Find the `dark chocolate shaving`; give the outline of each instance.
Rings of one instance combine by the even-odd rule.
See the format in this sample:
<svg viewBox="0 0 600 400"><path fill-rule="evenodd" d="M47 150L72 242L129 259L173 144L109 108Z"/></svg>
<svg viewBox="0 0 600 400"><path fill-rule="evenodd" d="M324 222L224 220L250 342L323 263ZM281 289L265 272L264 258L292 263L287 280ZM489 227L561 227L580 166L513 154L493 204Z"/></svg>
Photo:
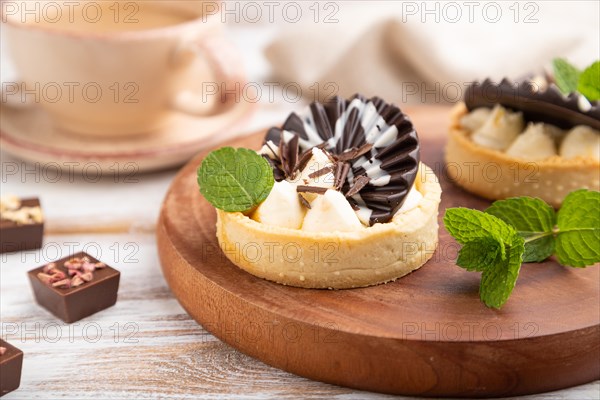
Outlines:
<svg viewBox="0 0 600 400"><path fill-rule="evenodd" d="M347 179L348 174L350 170L350 164L348 163L338 162L336 172L335 181L334 185L337 190L341 190L345 183Z"/></svg>
<svg viewBox="0 0 600 400"><path fill-rule="evenodd" d="M358 193L369 183L370 179L369 177L363 175L355 178L353 184L350 188L348 192L346 193L346 197L351 197Z"/></svg>
<svg viewBox="0 0 600 400"><path fill-rule="evenodd" d="M333 137L333 132L323 105L314 101L310 106L312 113L317 132L319 132L320 136L326 141Z"/></svg>
<svg viewBox="0 0 600 400"><path fill-rule="evenodd" d="M297 188L297 192L304 192L309 193L324 194L328 190L327 188L312 186L302 185L298 185Z"/></svg>
<svg viewBox="0 0 600 400"><path fill-rule="evenodd" d="M295 167L298 155L298 148L299 150L298 141L299 139L297 135L294 135L287 143L284 139L284 134L282 130L279 144L280 158L283 170L286 176L290 177L293 175L294 167Z"/></svg>
<svg viewBox="0 0 600 400"><path fill-rule="evenodd" d="M596 102L591 102L591 109L584 111L579 108L580 93L571 93L567 96L563 95L554 84L550 84L545 90L541 90L530 81L516 82L514 83L505 78L499 83L495 83L488 79L481 82L475 82L466 89L464 100L469 111L482 107L491 108L498 104L516 111L521 111L525 120L531 122L542 122L554 125L564 129L569 129L577 125L587 125L594 129L600 129L600 105Z"/></svg>
<svg viewBox="0 0 600 400"><path fill-rule="evenodd" d="M355 207L371 209L370 224L389 221L402 205L409 190L416 178L420 158L418 137L410 119L397 107L377 97L368 99L360 95L356 95L347 100L336 97L323 104L313 102L307 111L299 114L293 113L288 117L281 128L273 128L268 131L265 139L281 146L281 141L292 142L289 133L298 138L298 154L295 165L289 165L291 146L286 147L287 153L281 155L280 169L288 176L292 176L297 171L305 168L311 156L311 149L315 147L324 149L331 155L335 164L335 189L352 195L347 200ZM351 177L367 176L369 181L361 187L350 184ZM355 178L356 181L362 183L362 179Z"/></svg>
<svg viewBox="0 0 600 400"><path fill-rule="evenodd" d="M281 167L284 172L286 176L289 176L289 167L288 167L286 158L287 154L287 144L284 139L284 132L280 130L280 137L278 143L277 141L279 148L279 152Z"/></svg>
<svg viewBox="0 0 600 400"><path fill-rule="evenodd" d="M343 168L344 163L340 161L336 161L335 165L334 182L334 187L339 190L338 187L339 184L343 183L341 179L342 168Z"/></svg>
<svg viewBox="0 0 600 400"><path fill-rule="evenodd" d="M284 172L275 161L266 155L262 155L263 159L264 157L273 169L274 179L278 182L284 180L286 176Z"/></svg>
<svg viewBox="0 0 600 400"><path fill-rule="evenodd" d="M277 153L278 152L274 150L269 142L265 142L265 144L269 149L275 157L275 160L280 161L280 159Z"/></svg>
<svg viewBox="0 0 600 400"><path fill-rule="evenodd" d="M335 167L331 166L327 166L323 168L309 174L308 177L312 179L325 175L333 171Z"/></svg>
<svg viewBox="0 0 600 400"><path fill-rule="evenodd" d="M294 170L303 170L312 156L312 148L307 150L306 150L301 154L295 167Z"/></svg>
<svg viewBox="0 0 600 400"><path fill-rule="evenodd" d="M286 155L287 162L287 166L289 170L289 175L292 176L294 172L294 169L297 163L299 148L299 137L295 134L287 144L287 157Z"/></svg>
<svg viewBox="0 0 600 400"><path fill-rule="evenodd" d="M300 193L298 193L298 195L300 202L305 208L310 209L311 209L311 206L307 199Z"/></svg>
<svg viewBox="0 0 600 400"><path fill-rule="evenodd" d="M343 161L351 161L371 151L373 144L369 143L364 143L361 147L357 148L354 148L349 151L347 151L338 156L337 157L338 160Z"/></svg>

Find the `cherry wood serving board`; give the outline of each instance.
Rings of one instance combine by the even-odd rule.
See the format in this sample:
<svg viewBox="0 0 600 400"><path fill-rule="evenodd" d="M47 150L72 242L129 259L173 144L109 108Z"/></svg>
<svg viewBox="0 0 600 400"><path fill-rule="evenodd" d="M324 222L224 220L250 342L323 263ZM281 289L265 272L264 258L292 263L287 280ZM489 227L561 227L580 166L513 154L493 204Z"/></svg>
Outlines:
<svg viewBox="0 0 600 400"><path fill-rule="evenodd" d="M164 275L174 294L189 314L208 331L239 350L268 364L305 377L339 385L378 392L425 396L490 397L544 392L588 382L600 378L600 268L579 269L563 267L552 261L524 265L512 296L501 310L489 309L480 302L478 295L479 274L465 271L455 265L458 246L445 230L441 221L445 208L459 206L483 209L490 203L467 193L448 181L442 164L448 109L443 107L416 107L408 110L421 137L422 158L439 176L443 190L440 212L440 244L433 258L420 269L392 283L366 288L334 291L304 289L284 286L254 277L229 262L219 249L215 234L216 211L199 195L196 182L196 170L204 154L199 155L183 168L174 181L164 201L157 229L158 248ZM264 131L229 143L233 147L259 148Z"/></svg>

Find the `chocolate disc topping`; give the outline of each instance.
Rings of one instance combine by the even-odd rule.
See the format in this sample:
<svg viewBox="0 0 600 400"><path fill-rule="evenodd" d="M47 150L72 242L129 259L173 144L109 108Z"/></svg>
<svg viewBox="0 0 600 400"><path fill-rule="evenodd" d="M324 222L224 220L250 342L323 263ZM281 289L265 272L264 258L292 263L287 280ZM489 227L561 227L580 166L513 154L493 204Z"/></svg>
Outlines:
<svg viewBox="0 0 600 400"><path fill-rule="evenodd" d="M525 121L549 123L564 129L569 129L577 125L586 125L596 129L600 129L600 106L597 101L590 104L581 94L575 92L565 96L554 84L550 83L545 89L541 89L535 84L530 81L525 81L518 83L514 83L505 78L499 83L495 83L488 79L481 82L476 82L469 86L465 93L464 100L469 111L476 108L485 107L491 108L496 104L522 112Z"/></svg>
<svg viewBox="0 0 600 400"><path fill-rule="evenodd" d="M270 128L265 139L265 146L278 146L278 157L269 160L277 180L292 176L309 161L312 147L324 148L333 156L335 187L346 195L352 206L368 217L370 224L388 222L402 205L415 180L419 164L419 143L417 134L409 118L397 107L377 97L368 99L358 94L347 100L336 97L326 103L313 103L301 114L291 113L281 128Z"/></svg>

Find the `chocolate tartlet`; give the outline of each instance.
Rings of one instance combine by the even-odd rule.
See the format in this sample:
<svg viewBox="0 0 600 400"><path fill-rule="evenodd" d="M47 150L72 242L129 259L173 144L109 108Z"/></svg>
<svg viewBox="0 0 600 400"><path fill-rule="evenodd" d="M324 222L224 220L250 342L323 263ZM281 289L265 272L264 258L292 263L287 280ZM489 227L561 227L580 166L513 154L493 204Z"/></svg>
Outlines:
<svg viewBox="0 0 600 400"><path fill-rule="evenodd" d="M280 128L272 128L267 132L261 153L271 165L276 183L268 198L250 215L218 210L217 236L224 253L234 264L256 276L280 283L299 287L341 289L367 286L392 281L422 266L433 254L438 244L438 226L437 219L441 188L430 168L420 162L418 136L409 118L397 107L377 98L368 99L358 94L348 100L336 98L325 104L313 102L303 114L292 113Z"/></svg>
<svg viewBox="0 0 600 400"><path fill-rule="evenodd" d="M589 102L579 93L562 94L552 82L527 80L516 84L504 78L499 84L489 80L474 83L466 91L463 103L458 104L452 112L446 155L446 164L449 175L460 186L478 195L493 200L519 196L538 197L558 208L567 194L574 190L582 188L600 191L600 107L597 102Z"/></svg>

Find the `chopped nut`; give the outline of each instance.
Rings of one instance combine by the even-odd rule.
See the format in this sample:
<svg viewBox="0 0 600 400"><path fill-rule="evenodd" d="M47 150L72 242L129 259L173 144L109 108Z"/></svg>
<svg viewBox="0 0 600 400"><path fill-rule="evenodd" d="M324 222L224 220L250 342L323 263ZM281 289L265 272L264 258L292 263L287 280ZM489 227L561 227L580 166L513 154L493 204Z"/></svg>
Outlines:
<svg viewBox="0 0 600 400"><path fill-rule="evenodd" d="M49 273L51 271L56 269L56 264L53 262L51 262L44 266L43 271L45 273Z"/></svg>
<svg viewBox="0 0 600 400"><path fill-rule="evenodd" d="M70 288L71 284L71 280L69 279L64 279L57 282L52 283L52 287L65 288Z"/></svg>
<svg viewBox="0 0 600 400"><path fill-rule="evenodd" d="M29 210L29 217L33 222L38 223L42 223L43 221L43 215L40 207L30 207Z"/></svg>
<svg viewBox="0 0 600 400"><path fill-rule="evenodd" d="M66 276L64 272L60 271L61 270L54 269L51 274L54 281L65 279Z"/></svg>
<svg viewBox="0 0 600 400"><path fill-rule="evenodd" d="M81 272L79 270L73 269L69 269L68 271L68 275L71 276L77 275L81 275Z"/></svg>
<svg viewBox="0 0 600 400"><path fill-rule="evenodd" d="M7 350L5 347L0 347L0 356L4 355Z"/></svg>
<svg viewBox="0 0 600 400"><path fill-rule="evenodd" d="M93 278L93 273L91 272L87 272L80 275L78 275L83 281L88 282L92 280Z"/></svg>
<svg viewBox="0 0 600 400"><path fill-rule="evenodd" d="M70 282L71 287L77 287L81 285L85 282L80 276L76 276L72 278Z"/></svg>
<svg viewBox="0 0 600 400"><path fill-rule="evenodd" d="M89 257L75 257L64 262L62 266L66 268L66 272L58 268L56 263L49 263L43 267L42 271L37 276L42 282L52 287L67 288L76 287L93 280L93 272L98 268L104 268L108 266L104 263L100 262L92 262Z"/></svg>
<svg viewBox="0 0 600 400"><path fill-rule="evenodd" d="M0 213L4 213L6 211L13 211L19 209L21 206L21 202L19 198L17 196L10 194L11 195L0 196Z"/></svg>
<svg viewBox="0 0 600 400"><path fill-rule="evenodd" d="M80 258L73 258L67 261L63 264L66 268L79 269L81 268L83 262L82 261Z"/></svg>
<svg viewBox="0 0 600 400"><path fill-rule="evenodd" d="M96 268L96 264L88 262L84 262L82 265L82 267L83 271L88 272L93 272Z"/></svg>
<svg viewBox="0 0 600 400"><path fill-rule="evenodd" d="M39 223L43 221L40 207L22 207L15 210L6 210L2 211L1 218L7 220L14 222L20 225Z"/></svg>
<svg viewBox="0 0 600 400"><path fill-rule="evenodd" d="M44 283L48 285L52 284L53 281L52 276L41 272L37 274L38 279Z"/></svg>

